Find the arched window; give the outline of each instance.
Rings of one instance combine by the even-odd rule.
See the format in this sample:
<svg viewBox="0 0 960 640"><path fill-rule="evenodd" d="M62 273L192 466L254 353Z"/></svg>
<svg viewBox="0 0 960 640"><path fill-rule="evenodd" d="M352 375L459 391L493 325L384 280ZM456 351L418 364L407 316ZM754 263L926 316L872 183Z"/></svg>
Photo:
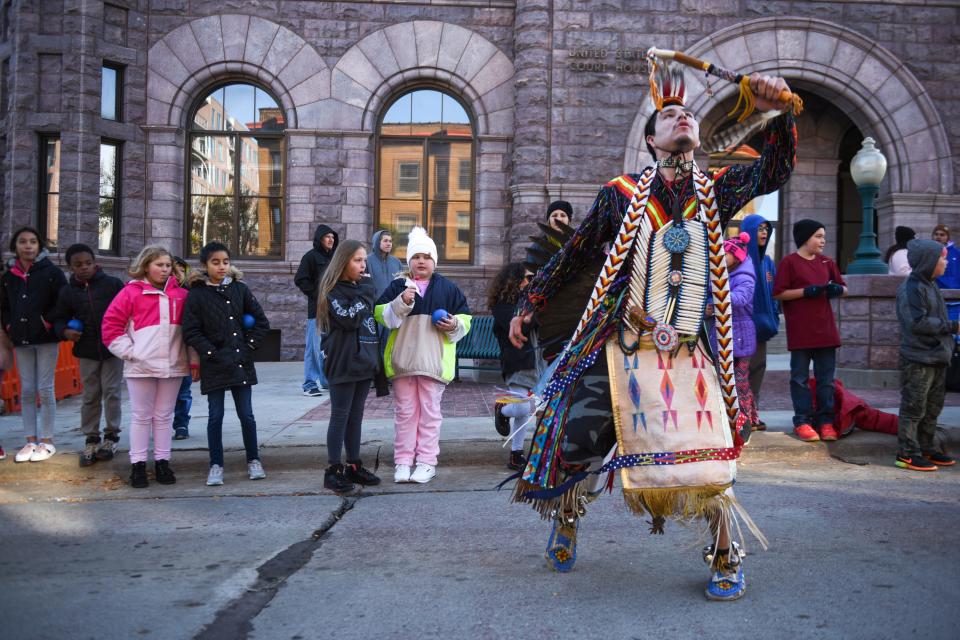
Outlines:
<svg viewBox="0 0 960 640"><path fill-rule="evenodd" d="M250 84L231 83L217 86L199 101L192 112L189 139L189 177L186 224L186 254L196 256L203 245L213 240L227 244L235 258L282 258L283 249L284 209L285 124L283 113L276 99L262 89Z"/></svg>
<svg viewBox="0 0 960 640"><path fill-rule="evenodd" d="M385 111L379 129L377 192L377 227L393 231L395 254L404 255L407 234L414 225L424 226L436 243L440 261L468 263L472 260L474 160L474 130L468 110L452 95L433 89L415 89L396 98Z"/></svg>

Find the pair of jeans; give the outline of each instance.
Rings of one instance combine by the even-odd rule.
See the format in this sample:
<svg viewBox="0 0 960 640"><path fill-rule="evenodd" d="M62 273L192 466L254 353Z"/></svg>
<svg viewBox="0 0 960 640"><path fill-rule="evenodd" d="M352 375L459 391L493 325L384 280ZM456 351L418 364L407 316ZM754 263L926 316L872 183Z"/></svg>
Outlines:
<svg viewBox="0 0 960 640"><path fill-rule="evenodd" d="M23 428L26 437L48 440L53 438L56 413L55 376L59 347L59 343L44 343L36 345L17 346L14 348L21 386L21 416ZM40 421L38 427L36 399L38 394L41 402Z"/></svg>
<svg viewBox="0 0 960 640"><path fill-rule="evenodd" d="M301 390L306 391L320 387L327 388L328 384L323 369L324 360L321 345L322 334L318 331L315 319L307 319L304 358L304 380Z"/></svg>
<svg viewBox="0 0 960 640"><path fill-rule="evenodd" d="M362 381L330 384L330 415L327 434L328 460L330 465L341 464L341 453L345 446L348 463L358 461L360 457L361 429L365 402L371 387L371 380L367 379Z"/></svg>
<svg viewBox="0 0 960 640"><path fill-rule="evenodd" d="M252 388L246 384L229 388L233 398L237 415L241 424L241 429L247 463L259 459L256 425L253 413L252 402ZM207 433L210 458L210 465L224 466L222 435L222 426L224 414L224 402L226 389L222 388L208 393L208 414Z"/></svg>
<svg viewBox="0 0 960 640"><path fill-rule="evenodd" d="M150 436L153 436L155 460L169 460L171 455L172 421L176 397L182 378L126 377L131 409L130 436L130 463L146 462Z"/></svg>
<svg viewBox="0 0 960 640"><path fill-rule="evenodd" d="M525 400L511 403L504 406L501 411L504 416L512 419L512 428L514 434L511 440L511 451L522 451L524 447L524 441L527 430L530 425L533 412L532 400ZM536 370L529 370L533 381L530 386L508 382L509 391L516 399L528 397L531 389L536 379ZM525 382L531 383L529 379Z"/></svg>
<svg viewBox="0 0 960 640"><path fill-rule="evenodd" d="M790 352L790 393L795 415L793 421L795 428L805 423L815 427L834 423L834 382L836 358L836 348L821 348L795 350ZM812 395L808 384L810 363L813 362L817 407L815 413L812 404Z"/></svg>
<svg viewBox="0 0 960 640"><path fill-rule="evenodd" d="M192 406L192 392L191 388L192 382L192 377L188 375L183 378L180 386L176 401L173 425L174 432L181 430L188 431L189 423L191 418L190 413Z"/></svg>
<svg viewBox="0 0 960 640"><path fill-rule="evenodd" d="M756 350L750 359L749 372L749 382L753 396L755 406L759 411L759 405L760 393L767 366L767 342L758 341Z"/></svg>
<svg viewBox="0 0 960 640"><path fill-rule="evenodd" d="M908 456L935 451L934 438L936 431L937 420L942 410L945 398L947 366L929 365L907 361L901 357L899 366L901 373L901 401L899 413L898 434L899 454Z"/></svg>
<svg viewBox="0 0 960 640"><path fill-rule="evenodd" d="M78 361L83 387L83 398L81 408L81 428L88 442L100 442L100 426L101 414L105 414L106 423L104 433L106 438L117 441L121 430L121 392L123 377L123 361L118 358L110 358L103 361L80 357Z"/></svg>

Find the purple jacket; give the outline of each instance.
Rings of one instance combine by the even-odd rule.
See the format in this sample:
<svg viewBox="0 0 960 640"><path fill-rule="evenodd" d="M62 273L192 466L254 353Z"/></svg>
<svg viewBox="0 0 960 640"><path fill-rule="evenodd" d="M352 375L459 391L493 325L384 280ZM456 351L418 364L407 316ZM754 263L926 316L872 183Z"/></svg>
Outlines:
<svg viewBox="0 0 960 640"><path fill-rule="evenodd" d="M747 256L744 262L730 272L730 284L733 312L734 358L743 358L752 356L756 349L756 329L752 318L754 302L754 291L756 283L756 277L751 258Z"/></svg>

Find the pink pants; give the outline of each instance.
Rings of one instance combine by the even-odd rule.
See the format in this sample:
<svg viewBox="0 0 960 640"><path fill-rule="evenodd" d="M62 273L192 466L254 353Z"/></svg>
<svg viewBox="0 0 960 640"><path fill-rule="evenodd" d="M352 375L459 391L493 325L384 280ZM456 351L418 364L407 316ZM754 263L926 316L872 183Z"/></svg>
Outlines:
<svg viewBox="0 0 960 640"><path fill-rule="evenodd" d="M441 399L446 385L426 376L409 376L392 379L395 402L395 423L394 464L412 465L414 461L436 466L439 452L439 436L442 419L441 410Z"/></svg>
<svg viewBox="0 0 960 640"><path fill-rule="evenodd" d="M151 433L154 437L154 460L169 460L172 436L172 424L177 395L182 381L182 377L165 378L132 378L126 378L131 406L130 441L130 463L145 462Z"/></svg>

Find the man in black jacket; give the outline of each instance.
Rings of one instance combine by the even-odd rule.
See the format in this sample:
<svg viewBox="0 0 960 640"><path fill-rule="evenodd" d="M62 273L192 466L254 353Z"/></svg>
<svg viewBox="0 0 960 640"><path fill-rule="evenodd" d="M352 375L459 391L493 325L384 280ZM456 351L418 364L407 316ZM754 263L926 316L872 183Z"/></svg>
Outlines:
<svg viewBox="0 0 960 640"><path fill-rule="evenodd" d="M308 305L304 360L304 381L302 385L303 394L307 396L318 396L322 394L320 387L327 388L327 383L323 371L323 357L316 325L317 294L320 280L339 242L338 234L325 224L321 224L316 229L313 241L313 248L303 256L295 276L295 284L307 297Z"/></svg>
<svg viewBox="0 0 960 640"><path fill-rule="evenodd" d="M55 334L62 339L74 342L73 353L78 359L83 386L83 399L81 409L81 428L86 437L85 449L80 457L80 467L88 466L99 460L111 460L116 452L119 439L121 416L121 390L123 378L123 361L112 355L102 342L101 325L105 311L124 285L122 281L104 273L96 263L93 250L85 244L73 244L66 250L65 257L72 274L68 283L60 291L52 318ZM102 442L100 436L100 417L105 412L106 424Z"/></svg>

